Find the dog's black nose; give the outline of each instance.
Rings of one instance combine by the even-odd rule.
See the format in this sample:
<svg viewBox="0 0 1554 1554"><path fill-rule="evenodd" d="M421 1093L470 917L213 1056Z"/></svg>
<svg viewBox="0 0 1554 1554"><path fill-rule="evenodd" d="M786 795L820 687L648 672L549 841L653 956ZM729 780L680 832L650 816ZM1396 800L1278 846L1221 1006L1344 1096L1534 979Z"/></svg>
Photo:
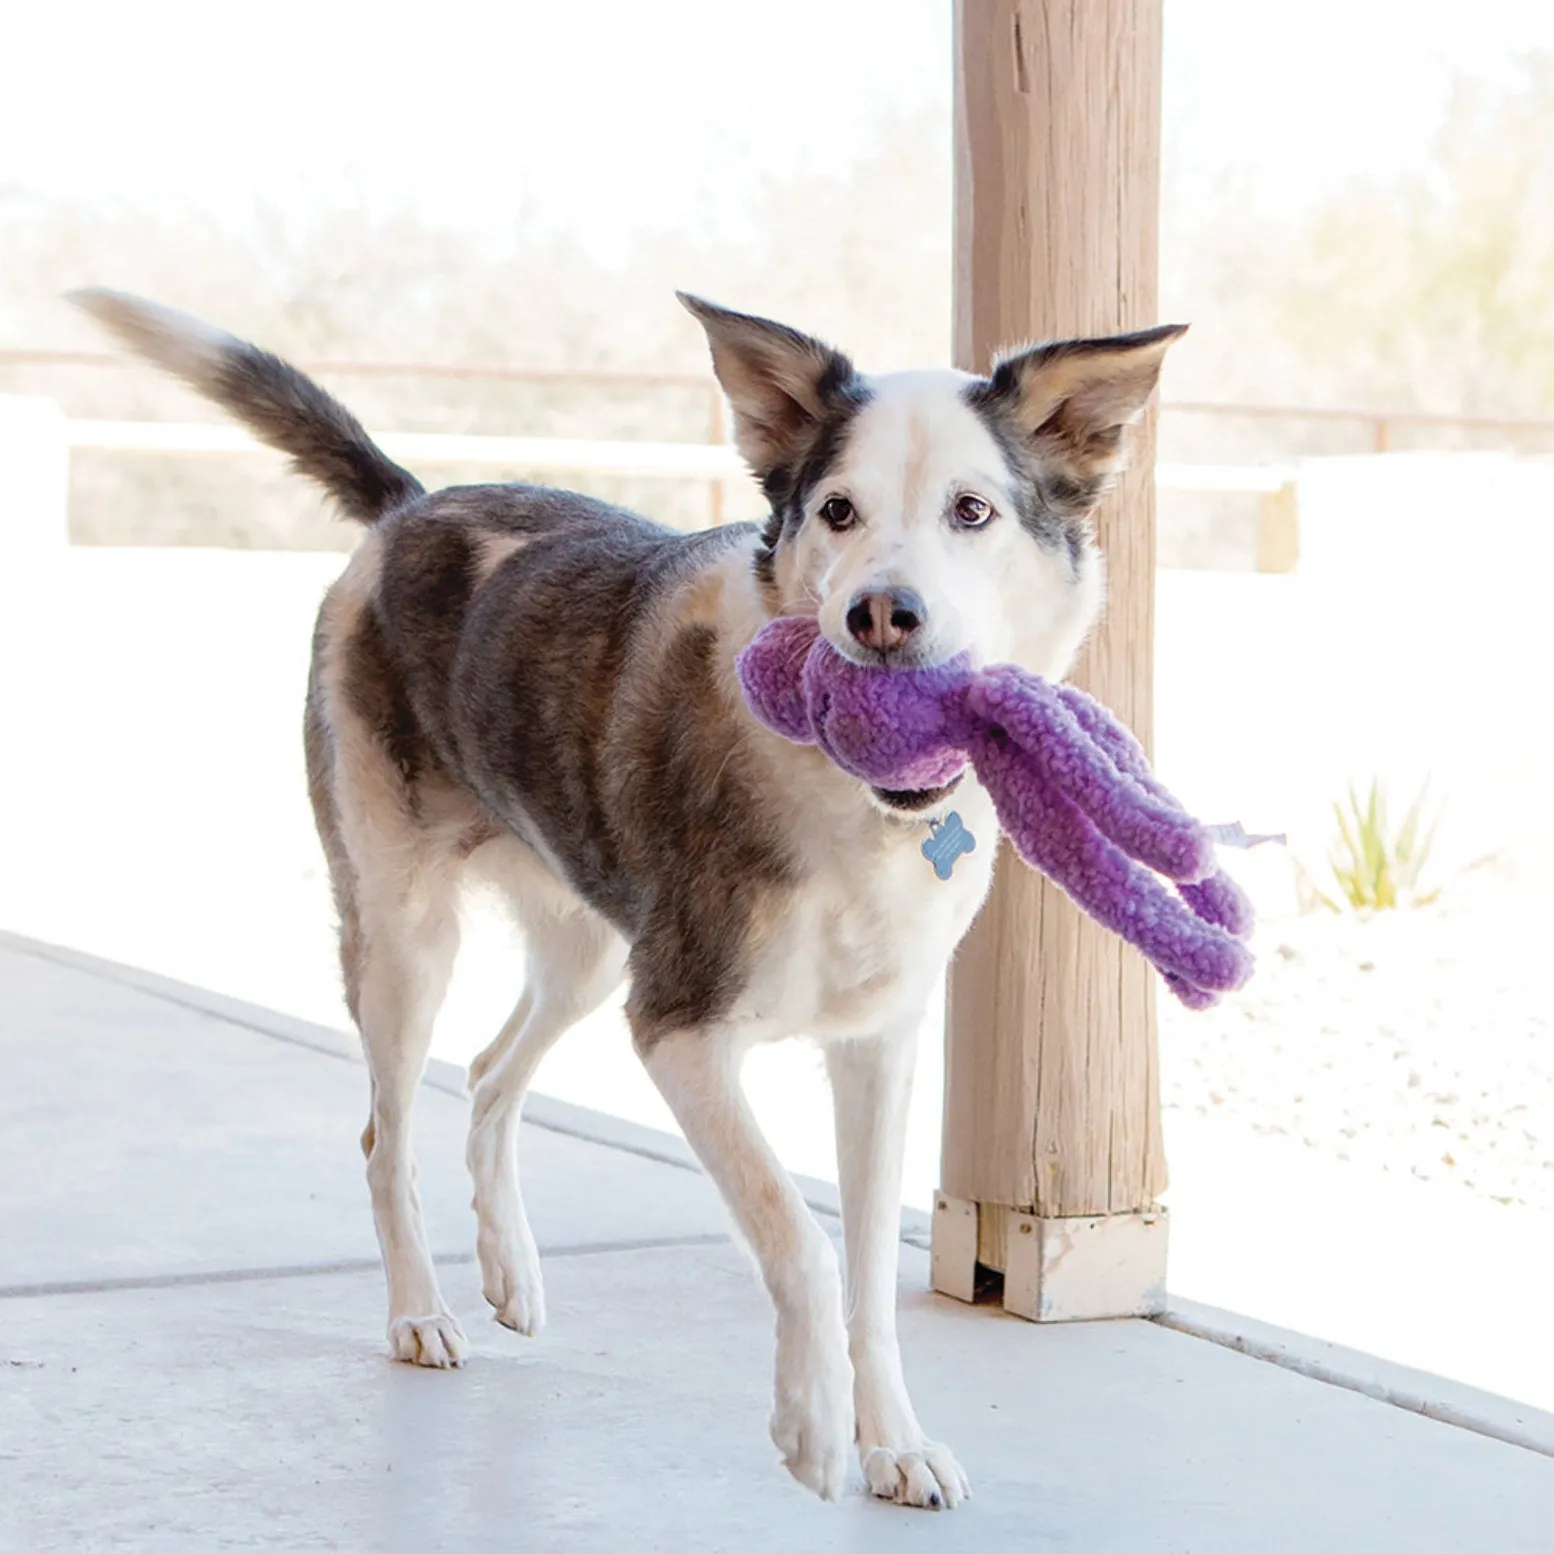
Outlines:
<svg viewBox="0 0 1554 1554"><path fill-rule="evenodd" d="M849 633L864 646L885 655L901 649L926 622L927 612L924 602L914 590L892 586L888 589L861 593L852 600L845 619Z"/></svg>

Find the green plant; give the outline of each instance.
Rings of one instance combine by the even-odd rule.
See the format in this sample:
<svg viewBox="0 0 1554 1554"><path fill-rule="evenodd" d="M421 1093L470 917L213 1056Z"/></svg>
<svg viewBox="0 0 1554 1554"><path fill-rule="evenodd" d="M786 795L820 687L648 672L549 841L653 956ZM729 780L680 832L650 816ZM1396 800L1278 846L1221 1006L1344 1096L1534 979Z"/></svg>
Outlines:
<svg viewBox="0 0 1554 1554"><path fill-rule="evenodd" d="M1418 793L1395 830L1389 824L1386 796L1379 781L1373 779L1363 803L1351 783L1346 804L1335 802L1333 808L1338 834L1329 849L1328 861L1339 895L1352 909L1373 911L1430 904L1439 894L1439 887L1423 891L1420 881L1434 845L1439 817L1423 825L1428 783ZM1341 902L1321 891L1309 878L1304 882L1315 902L1337 912L1343 910Z"/></svg>

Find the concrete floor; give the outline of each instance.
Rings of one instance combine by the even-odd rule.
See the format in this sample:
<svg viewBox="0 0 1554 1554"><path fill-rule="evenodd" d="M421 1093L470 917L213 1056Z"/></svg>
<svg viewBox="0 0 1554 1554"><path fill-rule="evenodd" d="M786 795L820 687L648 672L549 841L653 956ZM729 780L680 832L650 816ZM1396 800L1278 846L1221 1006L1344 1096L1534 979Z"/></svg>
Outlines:
<svg viewBox="0 0 1554 1554"><path fill-rule="evenodd" d="M448 1295L474 1343L465 1371L434 1374L391 1364L381 1350L381 1286L356 1140L364 1116L365 1076L340 1037L214 997L6 939L0 958L0 1549L22 1551L282 1549L433 1550L1056 1550L1249 1554L1546 1551L1554 1546L1554 1459L1441 1423L1148 1322L1039 1328L927 1295L925 1254L908 1246L903 1267L903 1345L920 1412L968 1466L976 1498L952 1514L899 1511L855 1491L835 1507L814 1502L777 1468L766 1435L771 1318L706 1182L682 1165L679 1147L603 1119L541 1106L524 1139L526 1187L546 1266L552 1325L530 1342L486 1321L474 1267L457 1076L435 1069L420 1104L421 1188Z"/></svg>

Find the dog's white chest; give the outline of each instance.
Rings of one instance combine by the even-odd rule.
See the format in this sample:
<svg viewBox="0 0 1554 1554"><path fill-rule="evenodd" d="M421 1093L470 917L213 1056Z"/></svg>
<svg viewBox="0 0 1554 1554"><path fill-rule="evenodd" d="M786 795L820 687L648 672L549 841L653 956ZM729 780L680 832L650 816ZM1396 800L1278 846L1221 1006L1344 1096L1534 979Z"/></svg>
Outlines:
<svg viewBox="0 0 1554 1554"><path fill-rule="evenodd" d="M987 892L998 835L987 798L970 783L957 798L956 810L974 844L970 851L935 847L929 823L894 823L884 828L870 815L850 834L846 826L827 832L828 845L811 848L807 878L760 941L735 1018L755 1025L757 1040L802 1032L820 1039L870 1035L902 1020L915 1021ZM925 842L941 863L924 854Z"/></svg>

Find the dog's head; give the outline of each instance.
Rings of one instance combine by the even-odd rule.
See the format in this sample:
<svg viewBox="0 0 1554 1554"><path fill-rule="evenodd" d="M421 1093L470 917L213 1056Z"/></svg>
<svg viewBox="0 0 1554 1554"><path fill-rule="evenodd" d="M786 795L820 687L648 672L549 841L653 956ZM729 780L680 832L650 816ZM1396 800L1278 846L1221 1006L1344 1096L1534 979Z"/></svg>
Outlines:
<svg viewBox="0 0 1554 1554"><path fill-rule="evenodd" d="M814 615L832 645L857 662L923 666L967 652L979 662L1015 662L1044 675L1062 674L1097 616L1105 584L1089 516L1123 461L1125 437L1155 387L1166 349L1184 330L1174 325L1132 335L1041 345L1002 359L987 379L945 370L867 377L839 352L796 330L681 295L707 332L715 370L732 406L736 441L772 504L760 563L780 613Z"/></svg>

